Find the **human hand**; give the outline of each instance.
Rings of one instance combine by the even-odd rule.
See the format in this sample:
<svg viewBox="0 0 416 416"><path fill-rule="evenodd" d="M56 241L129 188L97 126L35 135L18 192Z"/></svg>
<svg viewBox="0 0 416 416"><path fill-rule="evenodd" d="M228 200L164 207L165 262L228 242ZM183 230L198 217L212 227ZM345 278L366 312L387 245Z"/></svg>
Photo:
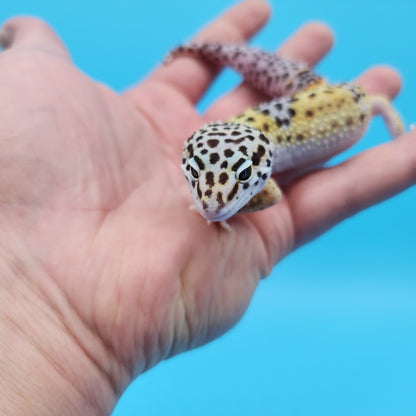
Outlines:
<svg viewBox="0 0 416 416"><path fill-rule="evenodd" d="M44 385L53 380L51 388L35 390L39 410L74 407L74 402L84 399L73 414L89 414L81 406L108 412L120 393L133 378L165 358L207 342L230 328L242 315L258 283L283 256L346 217L413 184L416 176L413 133L356 157L339 166L314 172L288 185L282 202L268 210L231 218L231 234L216 225L208 226L201 216L188 210L191 198L179 166L184 140L207 121L228 118L263 98L245 84L216 103L201 118L194 106L214 78L217 69L192 57L181 57L155 71L146 81L121 96L83 75L71 62L63 44L49 28L35 19L17 19L7 24L2 39L8 46L0 56L0 75L4 81L0 86L1 123L0 128L0 175L1 309L0 331L4 331L0 370L7 372L7 362L15 362L21 371L13 370L10 394L19 397L15 389L33 393L35 382L24 370L37 363ZM268 19L268 8L262 1L250 0L234 8L200 34L198 40L241 42L253 35ZM300 29L281 49L281 53L313 65L329 50L333 39L323 25L313 24ZM400 87L399 75L388 68L374 68L357 79L367 91L395 97ZM36 351L16 357L16 345L24 340ZM50 402L53 390L61 403ZM15 379L24 372L25 380Z"/></svg>

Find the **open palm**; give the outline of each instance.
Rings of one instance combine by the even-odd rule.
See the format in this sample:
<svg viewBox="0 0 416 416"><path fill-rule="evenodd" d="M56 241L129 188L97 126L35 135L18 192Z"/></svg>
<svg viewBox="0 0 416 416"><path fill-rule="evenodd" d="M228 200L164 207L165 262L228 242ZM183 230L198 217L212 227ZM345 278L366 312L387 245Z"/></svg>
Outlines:
<svg viewBox="0 0 416 416"><path fill-rule="evenodd" d="M2 257L20 280L24 280L49 306L86 353L101 366L115 388L120 391L132 378L165 358L208 341L227 330L241 317L261 277L267 275L276 262L295 248L350 215L411 185L416 177L415 162L416 150L410 135L367 152L339 166L310 174L288 185L282 202L266 211L233 217L230 221L231 233L216 225L208 226L200 215L189 210L191 198L179 166L184 140L207 121L227 118L264 98L245 84L221 99L201 118L194 106L214 77L217 69L193 58L182 57L158 69L144 82L121 96L88 78L73 66L63 45L49 27L35 19L16 19L9 23L2 37L7 47L0 57L0 90L1 120L0 131L0 209ZM240 43L253 35L267 20L268 9L261 1L251 0L237 6L204 31L198 39ZM322 25L312 24L304 27L281 48L281 53L313 65L330 49L331 33ZM383 93L393 98L400 88L400 80L395 72L386 68L374 68L357 79L369 92Z"/></svg>

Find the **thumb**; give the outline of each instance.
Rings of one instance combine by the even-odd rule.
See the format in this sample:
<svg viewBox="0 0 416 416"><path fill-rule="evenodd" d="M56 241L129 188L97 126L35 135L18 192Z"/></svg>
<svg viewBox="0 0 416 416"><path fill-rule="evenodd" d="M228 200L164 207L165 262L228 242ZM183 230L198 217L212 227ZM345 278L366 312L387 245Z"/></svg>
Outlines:
<svg viewBox="0 0 416 416"><path fill-rule="evenodd" d="M17 17L6 22L0 32L0 44L3 49L16 49L20 48L29 49L37 49L46 51L53 54L59 55L67 59L71 59L69 53L66 47L60 38L52 28L52 27L42 20L34 17Z"/></svg>

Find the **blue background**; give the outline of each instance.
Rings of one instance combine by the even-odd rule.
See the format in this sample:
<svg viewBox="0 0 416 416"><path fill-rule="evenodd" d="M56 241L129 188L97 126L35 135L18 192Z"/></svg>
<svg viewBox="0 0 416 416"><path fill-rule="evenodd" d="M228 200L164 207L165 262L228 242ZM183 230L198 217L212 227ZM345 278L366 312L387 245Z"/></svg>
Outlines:
<svg viewBox="0 0 416 416"><path fill-rule="evenodd" d="M261 283L246 315L232 331L209 345L166 361L136 380L119 402L112 416L141 415L294 415L299 416L352 415L416 415L416 294L415 217L416 193L415 188L348 220L318 240L299 250L276 267L270 277ZM67 44L77 65L93 77L121 91L142 78L162 60L168 50L192 36L202 26L235 2L220 0L201 2L186 0L133 1L73 0L69 2L13 0L1 3L0 21L16 14L35 14L48 20L57 30ZM319 71L334 80L349 80L373 64L386 62L397 67L404 76L404 89L395 103L408 123L416 121L415 21L416 6L414 1L371 1L284 0L272 1L274 14L268 26L253 43L272 50L301 24L309 20L324 20L336 31L336 45L331 55L320 64ZM374 121L368 135L341 159L388 139L387 132L380 121ZM238 81L238 77L228 71L214 86L202 103L202 108Z"/></svg>

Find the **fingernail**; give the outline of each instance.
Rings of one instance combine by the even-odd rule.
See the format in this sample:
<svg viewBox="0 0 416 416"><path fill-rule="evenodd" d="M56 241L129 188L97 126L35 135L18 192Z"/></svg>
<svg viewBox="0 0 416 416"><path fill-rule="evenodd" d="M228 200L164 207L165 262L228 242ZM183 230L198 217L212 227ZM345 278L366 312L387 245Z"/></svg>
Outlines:
<svg viewBox="0 0 416 416"><path fill-rule="evenodd" d="M2 27L2 28L0 32L0 45L2 49L6 49L10 47L13 41L14 33L14 32L11 26L8 26L7 24Z"/></svg>

